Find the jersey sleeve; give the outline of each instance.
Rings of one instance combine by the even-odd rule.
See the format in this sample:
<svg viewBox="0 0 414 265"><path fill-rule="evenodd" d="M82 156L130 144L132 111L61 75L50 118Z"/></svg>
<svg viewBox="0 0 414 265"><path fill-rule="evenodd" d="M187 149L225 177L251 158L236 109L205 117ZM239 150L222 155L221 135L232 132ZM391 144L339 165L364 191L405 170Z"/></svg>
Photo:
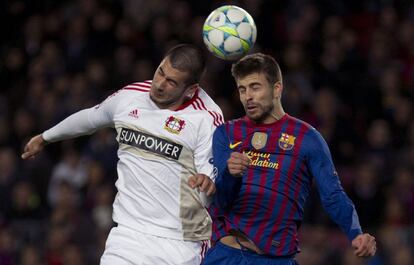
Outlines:
<svg viewBox="0 0 414 265"><path fill-rule="evenodd" d="M216 130L213 136L213 149L214 165L217 170L216 187L216 192L214 196L214 203L219 207L225 210L229 209L236 198L239 192L242 182L242 178L232 176L229 171L227 165L227 161L231 155L232 151L229 146L229 138L226 132L224 125L220 125Z"/></svg>
<svg viewBox="0 0 414 265"><path fill-rule="evenodd" d="M215 127L211 124L205 121L199 128L197 138L196 137L197 145L194 154L194 161L196 168L197 173L204 174L210 177L214 182L215 174L212 159L213 158L212 151L212 140Z"/></svg>
<svg viewBox="0 0 414 265"><path fill-rule="evenodd" d="M217 126L219 126L223 121L222 117L223 117L222 111L219 107L209 96L201 87L198 91L197 105L203 114L202 119L203 121L199 127L198 134L196 139L197 143L194 155L197 173L205 174L211 178L214 181L216 177L216 173L214 169L213 163L212 144L213 134Z"/></svg>
<svg viewBox="0 0 414 265"><path fill-rule="evenodd" d="M110 96L101 103L91 108L81 110L71 115L53 127L45 131L42 135L45 140L49 142L54 142L62 140L74 138L79 136L92 134L94 132L98 129L106 127L113 127L114 125L113 117L116 112L117 107L122 99L122 92L119 90Z"/></svg>
<svg viewBox="0 0 414 265"><path fill-rule="evenodd" d="M312 175L315 179L323 207L327 212L333 221L339 225L341 229L345 232L350 241L352 240L358 235L362 233L362 232L357 213L353 203L346 194L341 184L333 163L331 155L327 144L321 135L313 128L309 137L310 148L308 156L308 167Z"/></svg>

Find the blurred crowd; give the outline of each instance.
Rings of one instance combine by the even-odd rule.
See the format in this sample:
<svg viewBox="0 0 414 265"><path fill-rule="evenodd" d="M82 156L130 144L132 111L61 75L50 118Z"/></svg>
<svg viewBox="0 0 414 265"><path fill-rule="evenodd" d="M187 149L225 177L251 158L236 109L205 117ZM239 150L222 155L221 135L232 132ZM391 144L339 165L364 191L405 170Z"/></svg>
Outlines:
<svg viewBox="0 0 414 265"><path fill-rule="evenodd" d="M316 190L311 193L300 235L302 252L297 256L300 265L413 265L414 255L414 2L407 0L383 1L367 0L355 1L301 0L283 1L247 0L243 1L113 0L34 1L10 0L0 2L0 27L2 35L0 52L0 265L69 265L98 264L111 225L111 206L115 193L117 150L114 131L106 129L89 136L48 146L44 152L32 160L24 161L19 158L23 147L31 136L42 132L73 112L97 104L115 91L132 82L150 79L164 52L174 44L185 42L203 46L201 34L202 24L211 10L223 4L235 4L247 10L255 19L258 29L258 39L254 50L272 54L280 63L284 77L283 103L287 112L306 121L318 129L328 142L344 188L355 203L364 229L377 237L379 248L377 256L371 259L355 259L346 237L329 219L321 207ZM243 113L230 72L230 63L215 58L205 49L208 59L208 67L202 85L222 108L226 119L240 117Z"/></svg>

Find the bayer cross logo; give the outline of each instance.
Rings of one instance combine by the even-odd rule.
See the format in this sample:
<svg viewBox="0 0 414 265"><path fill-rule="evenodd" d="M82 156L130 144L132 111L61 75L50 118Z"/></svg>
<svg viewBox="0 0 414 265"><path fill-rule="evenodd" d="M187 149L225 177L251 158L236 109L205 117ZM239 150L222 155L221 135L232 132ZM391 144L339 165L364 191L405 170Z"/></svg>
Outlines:
<svg viewBox="0 0 414 265"><path fill-rule="evenodd" d="M164 129L165 129L171 133L178 134L180 133L182 129L184 129L186 123L185 122L185 121L180 119L173 116L169 116L171 117L168 117L165 123Z"/></svg>

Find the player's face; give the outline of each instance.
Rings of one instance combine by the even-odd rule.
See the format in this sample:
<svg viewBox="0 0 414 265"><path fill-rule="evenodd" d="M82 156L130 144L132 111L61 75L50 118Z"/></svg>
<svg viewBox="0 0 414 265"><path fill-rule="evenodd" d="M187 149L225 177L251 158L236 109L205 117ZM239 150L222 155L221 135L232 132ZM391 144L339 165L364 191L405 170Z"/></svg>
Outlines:
<svg viewBox="0 0 414 265"><path fill-rule="evenodd" d="M162 109L169 109L174 110L178 107L184 102L185 98L189 96L192 92L192 87L188 87L185 83L188 73L180 71L172 66L168 57L161 62L154 75L151 87L150 94L151 99L155 102L158 107Z"/></svg>
<svg viewBox="0 0 414 265"><path fill-rule="evenodd" d="M242 78L236 80L238 88L240 99L244 107L247 116L252 120L258 123L268 123L273 121L271 114L274 110L274 105L275 91L274 86L269 83L263 73L253 73Z"/></svg>

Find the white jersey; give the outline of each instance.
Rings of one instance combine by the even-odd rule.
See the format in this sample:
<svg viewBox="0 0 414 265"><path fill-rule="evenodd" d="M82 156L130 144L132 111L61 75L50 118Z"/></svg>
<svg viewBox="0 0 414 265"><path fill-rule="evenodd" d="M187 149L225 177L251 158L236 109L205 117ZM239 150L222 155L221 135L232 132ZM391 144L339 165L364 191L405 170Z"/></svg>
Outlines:
<svg viewBox="0 0 414 265"><path fill-rule="evenodd" d="M118 156L118 177L116 184L118 191L113 206L113 220L119 224L141 232L163 237L195 241L209 239L211 235L211 219L205 207L197 189L191 189L187 183L190 176L200 173L214 178L214 168L212 162L212 136L216 127L224 121L221 110L207 94L204 90L199 87L192 99L175 111L158 108L150 98L149 93L152 81L130 84L110 96L103 102L93 108L83 110L70 116L59 124L43 133L44 140L52 142L94 132L97 128L108 127L114 127L117 132L117 139L119 143Z"/></svg>

